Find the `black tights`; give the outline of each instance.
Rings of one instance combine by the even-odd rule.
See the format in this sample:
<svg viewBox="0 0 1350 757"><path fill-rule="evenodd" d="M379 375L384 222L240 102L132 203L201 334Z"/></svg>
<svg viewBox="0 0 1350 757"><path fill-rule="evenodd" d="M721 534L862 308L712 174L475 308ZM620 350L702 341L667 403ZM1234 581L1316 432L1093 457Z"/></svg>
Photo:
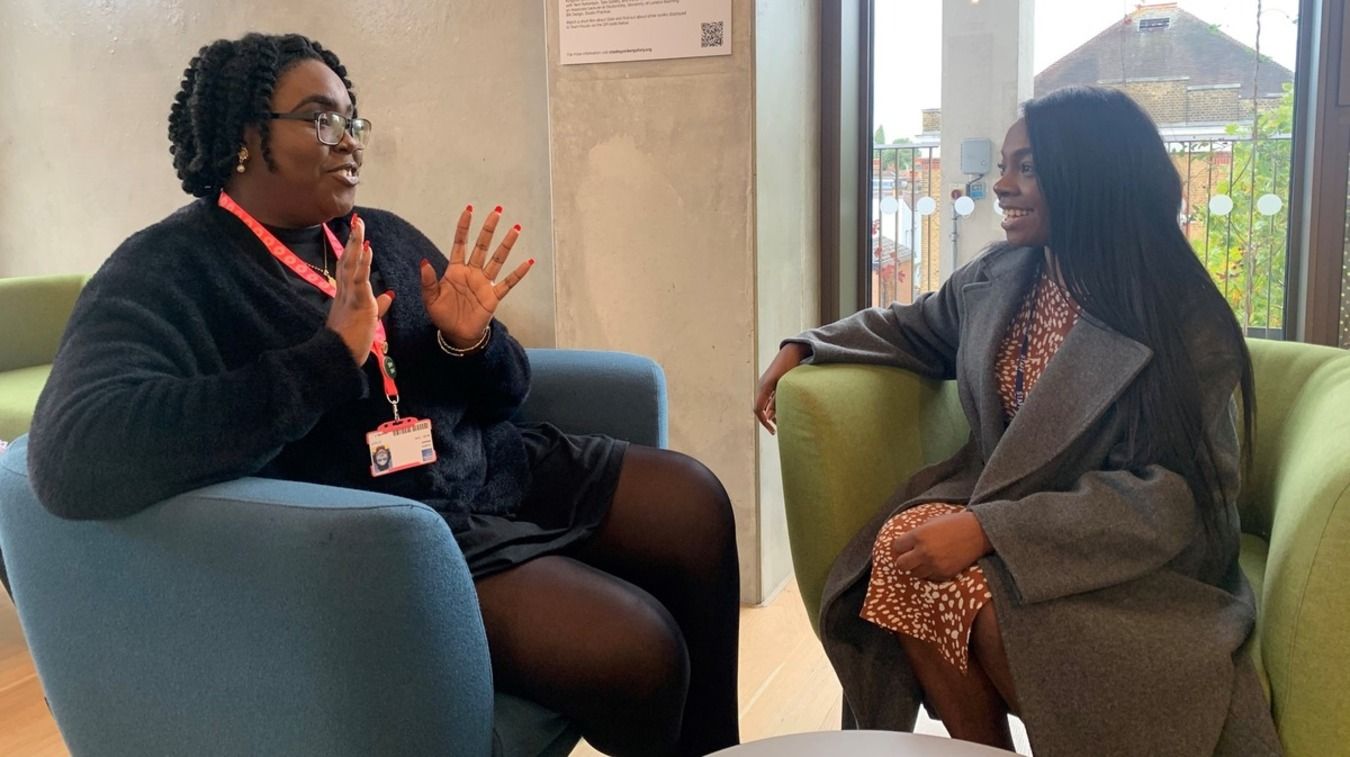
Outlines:
<svg viewBox="0 0 1350 757"><path fill-rule="evenodd" d="M677 453L633 445L627 450L611 509L595 536L567 556L543 556L476 583L498 687L560 712L578 724L588 742L606 754L701 755L738 743L737 680L739 585L734 522L728 497L715 476L697 461Z"/></svg>

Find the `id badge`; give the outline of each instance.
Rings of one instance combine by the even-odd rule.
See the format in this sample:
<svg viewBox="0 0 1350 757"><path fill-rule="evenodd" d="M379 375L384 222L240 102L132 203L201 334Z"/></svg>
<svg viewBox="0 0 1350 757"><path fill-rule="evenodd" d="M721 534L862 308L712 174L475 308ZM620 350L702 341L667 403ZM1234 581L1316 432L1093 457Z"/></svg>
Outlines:
<svg viewBox="0 0 1350 757"><path fill-rule="evenodd" d="M403 470L433 463L437 458L432 439L430 420L408 417L402 419L381 424L376 430L368 433L366 437L369 448L371 476L378 477Z"/></svg>

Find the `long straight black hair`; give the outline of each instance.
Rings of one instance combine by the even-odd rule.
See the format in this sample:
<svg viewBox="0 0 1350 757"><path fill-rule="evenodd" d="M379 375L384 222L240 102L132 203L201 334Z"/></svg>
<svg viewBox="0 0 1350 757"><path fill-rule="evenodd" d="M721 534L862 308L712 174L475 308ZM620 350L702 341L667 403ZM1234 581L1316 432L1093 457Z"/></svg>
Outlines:
<svg viewBox="0 0 1350 757"><path fill-rule="evenodd" d="M1200 380L1187 346L1185 331L1199 323L1218 323L1231 338L1240 362L1244 466L1249 468L1255 403L1251 362L1242 331L1232 311L1183 234L1178 221L1182 196L1181 180L1150 117L1123 92L1099 87L1073 87L1055 91L1023 105L1038 183L1050 211L1050 248L1069 292L1088 314L1153 351L1153 358L1120 399L1117 409L1127 423L1132 468L1160 464L1184 477L1195 497L1203 523L1211 529L1222 522L1224 502L1214 492L1224 493L1202 414Z"/></svg>

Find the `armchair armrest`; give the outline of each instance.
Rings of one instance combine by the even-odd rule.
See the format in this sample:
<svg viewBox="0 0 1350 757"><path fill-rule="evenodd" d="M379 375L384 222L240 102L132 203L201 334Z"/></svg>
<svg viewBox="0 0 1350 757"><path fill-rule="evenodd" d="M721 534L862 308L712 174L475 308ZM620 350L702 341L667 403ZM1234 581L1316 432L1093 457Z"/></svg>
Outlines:
<svg viewBox="0 0 1350 757"><path fill-rule="evenodd" d="M818 618L822 590L831 565L844 546L906 480L919 469L954 452L967 437L968 428L956 402L954 384L926 380L901 369L865 365L835 364L794 368L780 381L776 396L779 447L790 545L797 580L813 628L819 636Z"/></svg>
<svg viewBox="0 0 1350 757"><path fill-rule="evenodd" d="M74 754L489 754L493 722L491 670L472 580L451 532L435 511L411 500L355 490L251 478L199 489L120 521L61 521L41 507L27 485L25 439L0 456L0 544L13 581L17 606L54 713Z"/></svg>
<svg viewBox="0 0 1350 757"><path fill-rule="evenodd" d="M665 377L660 365L650 358L621 352L547 349L529 349L528 354L532 370L532 390L516 418L527 421L547 420L567 432L576 434L599 433L653 447L667 447L668 427Z"/></svg>
<svg viewBox="0 0 1350 757"><path fill-rule="evenodd" d="M1350 607L1345 598L1345 580L1350 567L1350 417L1350 353L1312 345L1250 341L1258 392L1254 476L1245 483L1244 530L1259 536L1244 535L1242 559L1259 597L1255 657L1267 678L1280 739L1289 755L1322 755L1342 749L1350 733L1350 693L1346 686L1350 662ZM1268 527L1268 544L1260 535Z"/></svg>

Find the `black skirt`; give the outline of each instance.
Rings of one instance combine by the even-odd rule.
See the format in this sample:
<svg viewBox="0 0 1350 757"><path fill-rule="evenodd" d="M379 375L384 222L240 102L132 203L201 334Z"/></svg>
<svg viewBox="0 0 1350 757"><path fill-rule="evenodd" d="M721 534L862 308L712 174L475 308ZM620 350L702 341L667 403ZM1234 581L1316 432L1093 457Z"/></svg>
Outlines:
<svg viewBox="0 0 1350 757"><path fill-rule="evenodd" d="M510 568L540 556L562 553L589 538L598 528L610 508L628 443L601 435L570 435L548 423L519 425L532 473L530 484L514 516L473 514L452 530L475 580Z"/></svg>

